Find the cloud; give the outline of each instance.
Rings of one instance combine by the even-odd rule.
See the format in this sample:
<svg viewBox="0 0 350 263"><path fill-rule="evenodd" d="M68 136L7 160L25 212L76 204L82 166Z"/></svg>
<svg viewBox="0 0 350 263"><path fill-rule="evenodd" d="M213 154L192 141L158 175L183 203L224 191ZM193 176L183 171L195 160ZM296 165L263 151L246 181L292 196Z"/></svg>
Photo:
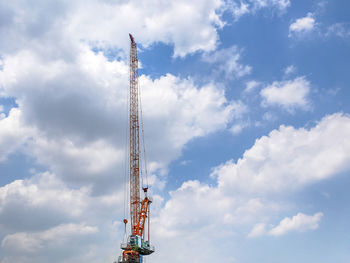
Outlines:
<svg viewBox="0 0 350 263"><path fill-rule="evenodd" d="M302 213L298 213L298 214L294 216L291 218L287 217L282 220L279 224L279 225L273 228L269 231L269 235L276 236L280 236L292 231L304 232L310 230L314 230L318 228L319 227L319 223L323 215L323 213L317 213L312 216L306 215Z"/></svg>
<svg viewBox="0 0 350 263"><path fill-rule="evenodd" d="M295 73L297 69L294 65L291 65L285 68L284 73L285 75L289 75Z"/></svg>
<svg viewBox="0 0 350 263"><path fill-rule="evenodd" d="M32 132L32 130L28 127L21 127L21 113L18 109L14 108L9 112L9 114L6 118L5 114L0 114L0 128L1 126L0 133L0 163L6 161L8 155L14 152L20 148L26 141Z"/></svg>
<svg viewBox="0 0 350 263"><path fill-rule="evenodd" d="M6 50L12 52L24 47L46 53L47 57L60 57L71 58L77 49L77 44L82 41L91 45L104 48L115 47L128 51L128 32L135 34L137 41L144 46L149 46L153 43L160 42L174 45L174 56L181 56L198 51L210 51L215 49L218 40L217 29L225 26L221 16L224 6L224 1L219 0L193 1L189 2L183 0L174 2L152 1L152 3L141 3L137 1L83 1L79 0L73 2L62 0L58 1L40 1L33 4L28 4L17 1L0 5L1 14L7 14L2 17L2 24L7 25L0 28L0 38L3 40L0 45L0 50ZM133 19L129 19L132 14ZM41 50L41 46L46 48Z"/></svg>
<svg viewBox="0 0 350 263"><path fill-rule="evenodd" d="M242 16L251 12L249 7L251 7L246 3L241 1L240 3L239 3L235 1L231 1L229 5L230 8L229 8L232 13L232 14L236 21Z"/></svg>
<svg viewBox="0 0 350 263"><path fill-rule="evenodd" d="M56 246L66 242L74 236L81 236L94 234L99 231L97 227L73 224L64 224L50 229L42 232L32 233L23 232L7 235L2 241L1 246L8 250L12 250L22 252L36 252L48 246Z"/></svg>
<svg viewBox="0 0 350 263"><path fill-rule="evenodd" d="M243 123L238 123L232 126L229 130L235 135L236 135L240 134L243 130L245 128L250 126L250 123L248 122L241 122Z"/></svg>
<svg viewBox="0 0 350 263"><path fill-rule="evenodd" d="M308 215L301 213L299 213L291 218L287 217L280 221L279 225L272 227L267 231L265 223L261 223L255 224L251 232L249 233L248 237L257 237L265 235L276 236L281 236L286 234L290 232L304 232L317 229L322 218L324 214L319 212L313 215Z"/></svg>
<svg viewBox="0 0 350 263"><path fill-rule="evenodd" d="M275 121L277 120L277 116L274 114L270 112L265 112L262 117L263 121L267 121L267 122L271 121Z"/></svg>
<svg viewBox="0 0 350 263"><path fill-rule="evenodd" d="M171 249L174 245L180 243L180 247L185 254L187 259L191 258L196 259L199 252L203 249L202 257L211 259L218 255L222 258L229 258L228 248L241 235L255 237L266 235L275 236L283 235L290 232L304 232L318 228L323 213L317 213L310 215L299 213L292 218L285 217L285 213L289 211L292 204L286 201L285 196L319 181L325 180L342 172L350 170L349 153L350 146L347 139L350 128L350 117L342 114L335 114L324 118L311 129L287 127L282 127L259 139L255 143L236 163L232 161L218 167L212 172L213 183L208 184L197 181L186 181L177 189L169 193L170 197L152 221L158 227L153 230L153 240L158 243L162 253L154 255L155 262L162 262L167 257L177 261L183 260L183 253L178 253ZM215 250L203 250L204 247L214 246L218 242L229 245ZM275 226L270 223L275 217L284 218ZM201 241L198 246L192 245L198 243L198 237Z"/></svg>
<svg viewBox="0 0 350 263"><path fill-rule="evenodd" d="M258 237L263 235L266 234L266 224L264 223L257 223L259 224L255 224L253 228L249 234L248 233L248 237L252 238L254 237Z"/></svg>
<svg viewBox="0 0 350 263"><path fill-rule="evenodd" d="M216 168L213 172L214 183L209 184L198 181L187 181L170 193L168 200L164 204L161 197L155 196L152 213L152 242L157 244L157 250L162 252L152 256L154 262L161 262L170 257L175 261L182 260L184 256L195 259L200 253L200 259L231 258L231 251L227 249L236 237L245 236L253 226L250 236L258 236L262 234L275 235L292 231L304 231L317 228L321 216L317 214L313 216L300 214L287 220L283 219L277 227L267 227L272 219L278 216L283 218L288 206L280 203L283 195L350 169L348 154L350 146L347 140L350 129L350 116L339 114L334 114L323 119L311 129L285 127L272 131L269 136L260 138L236 163L230 162ZM113 222L122 212L122 192L96 196L86 187L71 189L54 174L45 173L26 180L19 180L0 188L0 224L5 235L2 244L5 257L2 262L34 262L44 262L61 251L66 251L62 257L53 258L52 262L85 262L94 262L108 254L108 260L112 260L119 252L115 250L115 244L120 241L116 238L122 235L122 226ZM51 233L61 230L60 226L73 226L77 231L63 231L62 236L58 235L57 241L50 239ZM214 246L218 241L226 245L215 250L202 250L206 247ZM172 249L178 243L185 253L178 253ZM24 218L27 225L21 225L13 219ZM278 202L268 195L274 193ZM192 244L198 244L199 237L201 241L197 247ZM28 224L32 221L38 225ZM244 177L236 176L244 173ZM29 220L34 213L33 220Z"/></svg>
<svg viewBox="0 0 350 263"><path fill-rule="evenodd" d="M244 89L244 93L249 93L255 90L261 83L253 80L252 81L248 81L246 84L246 88Z"/></svg>
<svg viewBox="0 0 350 263"><path fill-rule="evenodd" d="M22 140L16 139L16 144L28 146L22 150L36 159L38 163L50 168L56 175L79 187L92 184L96 192L116 187L124 176L123 172L127 119L126 100L128 85L128 67L124 61L110 61L100 53L96 53L85 47L78 52L74 61L46 60L36 53L25 51L5 58L6 65L0 73L0 82L4 95L16 98L21 119L12 130L21 131ZM169 74L153 80L148 76L140 76L141 91L143 100L146 146L148 141L155 142L147 152L152 172L166 173L168 164L179 157L185 144L194 138L206 135L225 128L227 124L242 114L245 106L241 102L227 101L224 90L213 83L200 86L195 85L191 79L183 79ZM5 154L9 153L9 147L4 145ZM108 183L116 176L115 184ZM25 132L28 127L32 129L31 133ZM7 132L12 136L17 133Z"/></svg>
<svg viewBox="0 0 350 263"><path fill-rule="evenodd" d="M243 0L245 1L239 0L230 0L232 1L228 1L227 5L233 16L236 21L242 17L243 15L250 14L254 14L260 10L265 8L266 9L271 9L275 11L277 10L278 14L284 14L288 7L289 8L291 4L291 0Z"/></svg>
<svg viewBox="0 0 350 263"><path fill-rule="evenodd" d="M335 36L343 38L350 37L350 24L348 23L335 23L331 25L327 28L327 30L325 34L326 37Z"/></svg>
<svg viewBox="0 0 350 263"><path fill-rule="evenodd" d="M215 69L214 75L219 77L223 76L228 79L233 79L242 77L251 73L252 67L248 65L243 65L239 63L241 56L242 50L239 50L237 46L232 46L232 47L215 51L211 53L207 53L203 54L203 61L212 64Z"/></svg>
<svg viewBox="0 0 350 263"><path fill-rule="evenodd" d="M308 97L311 87L310 82L304 77L298 77L293 80L283 81L276 81L261 90L260 94L263 99L262 106L279 106L284 109L288 111L292 111L295 109L300 108L307 111L310 107L310 102L307 97Z"/></svg>
<svg viewBox="0 0 350 263"><path fill-rule="evenodd" d="M269 7L273 7L277 8L281 11L285 11L291 4L291 1L289 0L253 0L252 2L254 7L257 8Z"/></svg>
<svg viewBox="0 0 350 263"><path fill-rule="evenodd" d="M297 34L304 33L312 31L315 27L315 18L314 18L312 13L308 13L306 17L300 18L298 19L290 25L289 30L289 36L291 37L293 33Z"/></svg>
<svg viewBox="0 0 350 263"><path fill-rule="evenodd" d="M169 200L165 203L158 216L152 219L152 224L158 226L153 231L153 239L158 245L158 249L163 252L153 255L153 261L158 262L164 262L165 258L170 258L175 262L180 262L185 259L195 261L200 254L200 260L208 259L213 260L220 258L225 260L232 257L232 252L228 249L239 232L244 227L264 218L263 214L278 210L277 207L258 198L241 198L233 193L229 194L221 191L220 187L215 187L196 181L188 181L183 183L181 187L171 192ZM180 243L179 248L184 253L178 253L171 248ZM218 242L225 245L218 247L214 250L204 248L208 247L214 247Z"/></svg>
<svg viewBox="0 0 350 263"><path fill-rule="evenodd" d="M107 257L115 256L114 245L119 242L118 237L122 235L121 223L115 223L117 215L123 215L123 192L119 191L99 196L93 195L89 188L84 187L77 189L71 189L61 180L51 173L46 172L41 174L37 174L29 179L17 180L0 188L0 209L1 257L0 262L47 262L50 258L51 262L95 262L99 259ZM158 203L157 198L154 203Z"/></svg>
<svg viewBox="0 0 350 263"><path fill-rule="evenodd" d="M216 180L209 185L198 181L188 181L183 183L181 187L170 193L170 198L164 205L160 212L152 221L157 227L154 231L153 240L157 241L160 250L165 253L154 256L156 262L161 262L167 257L173 258L175 262L182 260L182 255L170 249L174 244L186 242L182 248L188 258L195 258L204 247L213 246L219 242L232 244L237 236L243 235L253 237L264 235L280 235L293 231L305 231L314 229L318 227L322 214L318 213L310 216L300 213L291 218L282 220L280 224L274 227L269 224L273 218L283 217L291 205L285 202L285 195L336 175L341 172L350 170L349 153L350 146L347 139L350 128L350 117L342 114L334 114L323 119L314 127L308 130L303 128L282 127L259 139L255 143L235 164L232 160L214 169L211 177ZM225 248L218 248L215 254L225 258L229 256ZM214 253L206 250L203 255L207 258L214 258ZM202 244L193 251L191 244L197 243L199 237Z"/></svg>
<svg viewBox="0 0 350 263"><path fill-rule="evenodd" d="M51 227L60 222L64 222L79 217L86 207L89 194L89 189L85 188L74 190L69 189L52 174L46 172L33 178L24 180L17 180L0 188L0 229L8 231L13 230L17 231L30 230L40 230Z"/></svg>
<svg viewBox="0 0 350 263"><path fill-rule="evenodd" d="M49 261L56 262L96 262L97 258L93 256L95 252L94 241L98 236L99 229L95 226L91 226L83 224L63 224L41 232L23 232L7 235L2 241L1 246L8 256L7 256L0 262L45 262ZM80 257L76 254L81 254Z"/></svg>
<svg viewBox="0 0 350 263"><path fill-rule="evenodd" d="M230 161L220 166L216 167L212 175L218 178L219 186L228 191L237 191L243 193L285 193L294 191L312 183L329 178L339 173L349 170L350 157L348 153L350 149L350 144L347 139L350 128L350 116L341 114L334 114L323 118L316 126L310 129L300 128L299 130L289 126L282 126L277 130L271 131L269 135L256 140L254 146L245 151L244 155L236 162Z"/></svg>
<svg viewBox="0 0 350 263"><path fill-rule="evenodd" d="M0 4L0 37L1 68L0 73L0 95L15 98L18 106L0 120L0 148L2 159L19 150L34 158L50 171L22 180L17 180L0 188L0 213L1 263L24 262L112 262L120 250L116 247L123 230L120 222L123 203L121 185L124 144L126 96L128 83L128 69L126 58L129 43L126 35L132 31L143 49L160 42L174 46L174 56L182 57L195 52L206 52L216 66L225 54L231 59L221 73L234 78L245 76L251 71L250 66L239 63L241 51L232 49L215 51L218 40L217 30L226 24L221 15L226 7L222 1L176 1L169 4L162 1L142 3L135 1L79 1L39 1L34 4L15 1ZM272 214L281 212L280 206L260 193L240 195L231 184L231 175L226 177L220 174L212 184L189 180L173 191L165 202L159 195L154 198L154 240L162 252L154 255L155 262L163 262L171 258L175 261L218 261L218 254L224 263L232 261L232 239L246 228L258 222L268 222ZM167 74L156 79L143 75L140 80L142 90L146 136L146 141L154 143L148 152L153 181L161 180L156 175L165 173L169 164L180 156L185 145L193 139L213 133L239 120L246 106L241 102L228 100L223 89L215 83L198 85L190 79ZM290 1L282 0L249 1L251 11L270 7L281 13L290 5ZM334 162L319 180L330 177L331 173L347 169L348 160L345 153L339 153L338 141L332 141L337 147ZM286 132L281 128L270 135L272 140L265 139L273 146L261 145L272 152L276 147L274 134ZM310 151L318 150L316 157L334 149L328 144ZM296 146L293 151L310 162L310 157L300 154ZM207 247L216 247L218 241L224 245L216 250L208 250ZM106 58L102 53L111 49L112 57ZM342 125L346 124L347 117L339 115ZM323 136L312 133L318 142ZM288 127L298 135L303 131ZM255 178L248 173L248 178L254 183ZM259 146L259 139L251 150ZM347 151L346 140L342 147ZM287 146L277 140L277 145ZM287 162L282 158L281 167ZM247 153L244 158L251 162ZM343 157L344 163L337 159ZM341 133L335 140L342 138Z"/></svg>

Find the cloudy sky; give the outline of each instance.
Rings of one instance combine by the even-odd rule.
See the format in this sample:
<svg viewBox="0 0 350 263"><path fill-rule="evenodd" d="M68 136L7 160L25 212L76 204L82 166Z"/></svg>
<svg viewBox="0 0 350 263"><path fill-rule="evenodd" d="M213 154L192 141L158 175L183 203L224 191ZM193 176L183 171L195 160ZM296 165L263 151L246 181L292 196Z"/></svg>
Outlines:
<svg viewBox="0 0 350 263"><path fill-rule="evenodd" d="M200 262L225 262L229 263L284 262L348 263L350 259L350 176L350 4L348 0L179 0L175 1L159 0L142 1L132 0L0 0L0 263L7 263L88 263L112 263L120 253L119 244L123 238L125 154L127 111L129 32L133 34L138 44L140 67L140 81L151 192L153 198L151 240L157 252L147 258L147 262L159 263Z"/></svg>

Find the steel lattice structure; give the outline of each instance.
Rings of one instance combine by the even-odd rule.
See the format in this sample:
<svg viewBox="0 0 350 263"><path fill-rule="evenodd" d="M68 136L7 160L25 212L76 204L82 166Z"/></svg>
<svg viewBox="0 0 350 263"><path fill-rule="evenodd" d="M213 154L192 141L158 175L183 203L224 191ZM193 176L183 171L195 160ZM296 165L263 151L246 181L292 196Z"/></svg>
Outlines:
<svg viewBox="0 0 350 263"><path fill-rule="evenodd" d="M140 159L139 126L138 94L138 68L137 47L133 37L131 34L129 34L131 42L130 57L130 114L130 180L130 208L131 228L132 234L136 234L136 229L138 220L138 216L140 211L140 184L139 180L140 166Z"/></svg>
<svg viewBox="0 0 350 263"><path fill-rule="evenodd" d="M118 263L142 263L142 259L144 255L149 255L154 252L154 247L150 245L150 231L149 227L150 205L152 202L148 196L147 197L148 185L142 188L144 192L145 196L141 203L140 194L140 133L139 110L139 96L138 73L138 67L137 46L133 36L129 34L131 43L130 52L130 103L129 108L130 142L130 175L130 212L131 234L128 238L127 243L122 243L121 247L123 251L122 256L119 257ZM146 219L148 222L148 237L146 241L145 237L145 225ZM126 230L127 219L124 219L125 229ZM142 110L141 112L141 120L142 118Z"/></svg>

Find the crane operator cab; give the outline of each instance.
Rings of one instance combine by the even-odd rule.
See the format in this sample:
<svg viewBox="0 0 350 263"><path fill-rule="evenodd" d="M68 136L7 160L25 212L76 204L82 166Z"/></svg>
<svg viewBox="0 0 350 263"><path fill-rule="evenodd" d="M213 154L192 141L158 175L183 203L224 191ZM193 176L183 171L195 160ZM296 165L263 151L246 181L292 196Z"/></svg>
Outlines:
<svg viewBox="0 0 350 263"><path fill-rule="evenodd" d="M136 235L131 235L128 237L128 241L125 247L125 244L120 245L123 250L132 250L139 253L141 255L149 255L154 252L154 247L149 244L149 241L144 241L140 236Z"/></svg>

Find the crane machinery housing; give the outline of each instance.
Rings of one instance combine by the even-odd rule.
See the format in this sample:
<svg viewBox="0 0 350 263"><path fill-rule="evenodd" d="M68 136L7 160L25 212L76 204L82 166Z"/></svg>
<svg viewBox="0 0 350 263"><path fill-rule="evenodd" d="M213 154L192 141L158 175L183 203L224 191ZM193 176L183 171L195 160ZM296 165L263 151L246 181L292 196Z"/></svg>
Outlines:
<svg viewBox="0 0 350 263"><path fill-rule="evenodd" d="M138 79L138 67L137 46L133 36L129 33L130 41L130 70L129 75L130 79L129 102L129 134L130 138L129 149L129 166L130 188L130 215L131 233L125 242L121 243L122 255L118 258L118 263L142 263L143 256L148 255L154 252L154 247L150 245L150 205L152 202L147 194L148 190L148 182L145 187L142 182L142 189L144 193L144 197L142 202L140 196L140 174L142 171L142 167L140 167L141 158L140 147L140 128L139 113L141 106L139 108L140 93ZM128 220L124 218L125 230ZM141 132L143 133L143 126L141 121ZM142 109L141 111L141 120L142 122ZM148 236L146 238L146 227ZM147 168L145 172L147 177ZM144 163L147 161L143 159Z"/></svg>

